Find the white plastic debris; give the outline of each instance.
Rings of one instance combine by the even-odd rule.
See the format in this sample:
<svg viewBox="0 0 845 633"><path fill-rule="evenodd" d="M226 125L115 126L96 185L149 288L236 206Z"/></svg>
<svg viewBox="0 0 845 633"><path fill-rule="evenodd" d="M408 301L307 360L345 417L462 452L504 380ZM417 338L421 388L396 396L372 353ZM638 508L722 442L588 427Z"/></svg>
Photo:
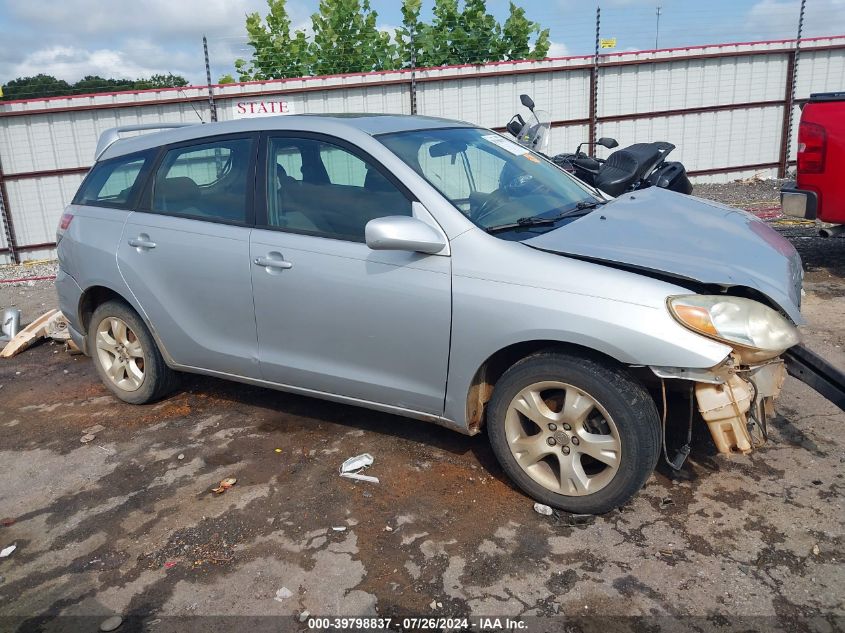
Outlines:
<svg viewBox="0 0 845 633"><path fill-rule="evenodd" d="M304 623L310 616L310 612L307 610L305 610L300 614L299 619L300 623Z"/></svg>
<svg viewBox="0 0 845 633"><path fill-rule="evenodd" d="M356 472L364 468L373 465L374 460L371 454L366 453L347 459L341 466L340 472L345 473Z"/></svg>
<svg viewBox="0 0 845 633"><path fill-rule="evenodd" d="M291 597L293 594L287 587L283 587L276 591L274 599L279 602L282 602Z"/></svg>
<svg viewBox="0 0 845 633"><path fill-rule="evenodd" d="M340 532L346 531L346 526L335 526L331 528L333 531Z"/></svg>
<svg viewBox="0 0 845 633"><path fill-rule="evenodd" d="M16 549L16 544L13 544L1 550L0 551L0 558L4 558L10 556Z"/></svg>
<svg viewBox="0 0 845 633"><path fill-rule="evenodd" d="M550 516L554 513L551 507L545 504L535 503L533 507L535 512L542 515L546 516Z"/></svg>
<svg viewBox="0 0 845 633"><path fill-rule="evenodd" d="M356 480L369 482L378 484L380 482L378 478L373 476L363 475L358 473L350 472L344 472L339 476L346 478Z"/></svg>

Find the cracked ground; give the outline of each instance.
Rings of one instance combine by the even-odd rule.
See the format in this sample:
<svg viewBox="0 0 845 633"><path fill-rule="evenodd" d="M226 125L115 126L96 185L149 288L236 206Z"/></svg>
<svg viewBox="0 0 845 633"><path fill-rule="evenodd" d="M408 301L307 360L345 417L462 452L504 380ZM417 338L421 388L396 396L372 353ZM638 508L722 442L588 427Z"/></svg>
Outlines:
<svg viewBox="0 0 845 633"><path fill-rule="evenodd" d="M530 500L511 486L495 462L484 435L472 439L422 422L202 377L186 377L179 392L157 404L139 408L116 401L99 382L90 361L46 342L0 365L0 548L15 544L18 549L0 561L0 630L93 630L115 612L125 619L120 631L255 630L277 614L272 630L307 630L298 615L356 615L525 616L535 630L838 631L845 625L844 414L794 378L787 379L767 446L748 456L719 457L706 433L697 428L698 441L680 476L661 465L632 503L601 517L535 514ZM786 228L807 263L804 341L833 363L845 368L845 257L845 239L818 242L806 229ZM55 303L52 286L43 283L30 287L0 287L0 306L19 305L27 322ZM340 462L364 451L376 457L368 473L380 477L379 485L338 478ZM238 482L222 495L209 491L226 476ZM86 429L101 424L93 442L80 443Z"/></svg>

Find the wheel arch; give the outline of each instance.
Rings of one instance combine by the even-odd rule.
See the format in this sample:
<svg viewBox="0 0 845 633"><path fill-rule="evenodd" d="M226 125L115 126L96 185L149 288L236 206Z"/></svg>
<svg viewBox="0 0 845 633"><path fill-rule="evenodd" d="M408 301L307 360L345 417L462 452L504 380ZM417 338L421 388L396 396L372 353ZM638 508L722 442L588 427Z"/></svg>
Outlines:
<svg viewBox="0 0 845 633"><path fill-rule="evenodd" d="M158 334L145 313L135 302L129 293L124 294L107 285L101 284L95 284L85 289L80 297L78 305L78 321L82 329L83 340L87 343L87 335L91 318L97 307L110 300L118 300L126 304L137 313L152 334L153 338L167 365L173 367L174 361L164 346ZM82 350L88 355L88 350Z"/></svg>
<svg viewBox="0 0 845 633"><path fill-rule="evenodd" d="M466 399L466 417L469 434L476 434L483 426L486 419L486 406L492 397L495 385L505 372L516 363L523 359L541 352L559 352L591 359L607 364L618 366L625 366L619 360L603 352L581 345L558 340L538 339L513 343L498 350L492 354L479 366L474 375Z"/></svg>
<svg viewBox="0 0 845 633"><path fill-rule="evenodd" d="M103 285L94 285L84 290L79 300L78 307L78 321L83 330L83 335L87 335L90 324L91 317L98 306L110 300L119 300L133 307L137 313L138 311L131 302L118 292L111 288Z"/></svg>

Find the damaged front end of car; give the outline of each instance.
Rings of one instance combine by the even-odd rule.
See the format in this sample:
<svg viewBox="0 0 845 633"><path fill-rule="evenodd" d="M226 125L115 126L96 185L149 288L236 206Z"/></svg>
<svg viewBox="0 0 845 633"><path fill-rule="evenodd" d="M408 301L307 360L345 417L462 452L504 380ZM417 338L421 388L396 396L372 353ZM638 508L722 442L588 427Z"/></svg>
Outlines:
<svg viewBox="0 0 845 633"><path fill-rule="evenodd" d="M668 310L679 324L699 334L732 346L732 352L718 365L707 370L666 367L651 367L652 372L663 381L670 379L691 381L698 410L720 453L749 453L767 440L767 422L774 414L774 402L783 386L787 371L782 354L800 342L798 328L778 312L761 303L750 299L725 295L684 295L670 297L667 301Z"/></svg>
<svg viewBox="0 0 845 633"><path fill-rule="evenodd" d="M650 367L655 375L662 380L682 380L691 381L699 414L707 426L718 451L724 454L739 453L746 454L765 443L768 438L767 423L775 413L774 402L780 392L787 373L784 360L780 357L752 365L743 365L738 354L731 354L723 363L709 370L693 370L665 367Z"/></svg>

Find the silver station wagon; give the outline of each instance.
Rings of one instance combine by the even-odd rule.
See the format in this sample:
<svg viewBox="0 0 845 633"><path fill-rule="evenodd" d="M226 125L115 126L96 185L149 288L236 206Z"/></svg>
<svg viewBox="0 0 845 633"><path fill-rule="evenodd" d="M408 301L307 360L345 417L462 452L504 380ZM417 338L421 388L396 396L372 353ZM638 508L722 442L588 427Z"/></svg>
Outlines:
<svg viewBox="0 0 845 633"><path fill-rule="evenodd" d="M349 115L285 116L181 127L126 137L119 134L145 126L110 130L100 140L95 163L61 220L58 235L60 307L69 320L74 341L92 358L104 383L120 400L148 404L175 389L178 372L194 372L356 405L440 424L469 435L485 430L502 468L523 491L543 503L573 512L601 513L625 503L648 479L665 447L667 407L679 406L680 424L707 424L720 452L748 452L758 444L785 376L782 353L798 343L802 267L793 246L762 222L741 210L654 188L610 198L567 175L543 157L490 130L455 121L415 116ZM679 467L690 447L668 448L667 459Z"/></svg>

